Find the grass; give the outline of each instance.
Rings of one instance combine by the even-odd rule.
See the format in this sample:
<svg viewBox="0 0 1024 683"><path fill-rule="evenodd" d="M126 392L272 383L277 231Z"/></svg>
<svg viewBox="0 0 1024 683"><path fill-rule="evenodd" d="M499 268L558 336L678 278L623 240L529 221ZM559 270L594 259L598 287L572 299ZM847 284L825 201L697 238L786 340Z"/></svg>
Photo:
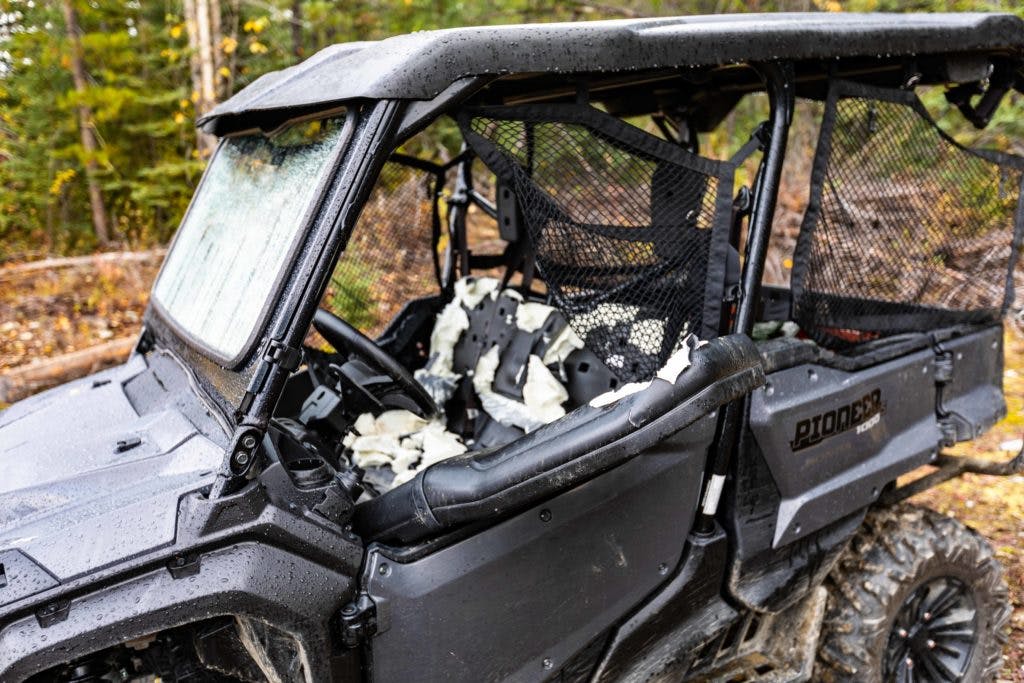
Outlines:
<svg viewBox="0 0 1024 683"><path fill-rule="evenodd" d="M372 292L373 274L364 266L357 261L348 261L345 268L339 268L330 282L325 298L325 304L329 310L360 330L372 329L379 324L379 316L374 303L375 299Z"/></svg>

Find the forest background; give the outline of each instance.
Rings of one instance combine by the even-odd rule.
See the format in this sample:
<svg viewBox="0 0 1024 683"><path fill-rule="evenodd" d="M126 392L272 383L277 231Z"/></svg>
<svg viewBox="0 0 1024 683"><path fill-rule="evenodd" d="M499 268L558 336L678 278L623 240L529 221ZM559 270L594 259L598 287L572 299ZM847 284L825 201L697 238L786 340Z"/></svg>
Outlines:
<svg viewBox="0 0 1024 683"><path fill-rule="evenodd" d="M213 140L194 129L195 118L264 73L296 63L325 46L337 42L378 39L397 33L462 25L754 11L1012 11L1024 16L1024 6L1014 0L590 0L493 0L487 3L453 0L0 0L0 263L108 249L143 249L166 243L174 231L212 150ZM1024 127L1024 99L1015 92L1000 117Z"/></svg>

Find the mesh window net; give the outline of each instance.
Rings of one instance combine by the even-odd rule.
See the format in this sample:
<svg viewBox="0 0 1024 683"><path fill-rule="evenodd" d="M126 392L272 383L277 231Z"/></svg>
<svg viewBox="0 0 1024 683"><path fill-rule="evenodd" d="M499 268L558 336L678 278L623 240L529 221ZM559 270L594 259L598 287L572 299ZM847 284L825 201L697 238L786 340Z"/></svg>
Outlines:
<svg viewBox="0 0 1024 683"><path fill-rule="evenodd" d="M836 82L830 91L815 159L810 202L797 245L793 283L795 319L818 343L838 351L848 350L860 342L911 332L924 332L941 327L998 320L1011 301L1015 243L1020 243L1020 192L1024 159L963 148L937 128L914 93Z"/></svg>
<svg viewBox="0 0 1024 683"><path fill-rule="evenodd" d="M463 134L480 159L516 193L539 274L546 284L550 297L591 350L623 381L649 378L691 333L704 338L718 334L734 165L701 158L604 113L584 105L527 105L466 110L459 116Z"/></svg>
<svg viewBox="0 0 1024 683"><path fill-rule="evenodd" d="M386 163L352 233L344 252L338 261L324 297L323 306L370 336L375 337L385 328L405 303L416 298L437 294L438 290L432 246L435 227L434 198L439 176L398 158Z"/></svg>

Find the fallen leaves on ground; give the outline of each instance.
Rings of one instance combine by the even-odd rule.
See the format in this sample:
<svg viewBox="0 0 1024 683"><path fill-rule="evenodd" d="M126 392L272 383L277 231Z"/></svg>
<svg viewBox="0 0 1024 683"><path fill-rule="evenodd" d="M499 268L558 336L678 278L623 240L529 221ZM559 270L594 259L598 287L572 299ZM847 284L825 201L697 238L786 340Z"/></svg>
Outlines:
<svg viewBox="0 0 1024 683"><path fill-rule="evenodd" d="M160 265L159 258L148 261L98 261L92 264L22 272L11 268L0 269L0 372L40 358L56 356L114 339L138 334L150 287Z"/></svg>

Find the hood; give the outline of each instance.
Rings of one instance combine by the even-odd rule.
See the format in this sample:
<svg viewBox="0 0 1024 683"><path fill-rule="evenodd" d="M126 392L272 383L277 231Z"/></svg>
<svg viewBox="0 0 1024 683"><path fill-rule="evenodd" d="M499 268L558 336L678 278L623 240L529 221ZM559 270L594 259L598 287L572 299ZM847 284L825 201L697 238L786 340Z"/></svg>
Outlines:
<svg viewBox="0 0 1024 683"><path fill-rule="evenodd" d="M78 380L22 401L0 413L0 559L14 560L14 567L29 561L45 570L52 579L63 582L174 541L179 497L211 484L222 459L227 436L191 386L187 372L168 354L156 351L148 356L134 355L125 365ZM12 602L9 595L0 594L0 605ZM14 585L17 577L7 576L8 583Z"/></svg>

